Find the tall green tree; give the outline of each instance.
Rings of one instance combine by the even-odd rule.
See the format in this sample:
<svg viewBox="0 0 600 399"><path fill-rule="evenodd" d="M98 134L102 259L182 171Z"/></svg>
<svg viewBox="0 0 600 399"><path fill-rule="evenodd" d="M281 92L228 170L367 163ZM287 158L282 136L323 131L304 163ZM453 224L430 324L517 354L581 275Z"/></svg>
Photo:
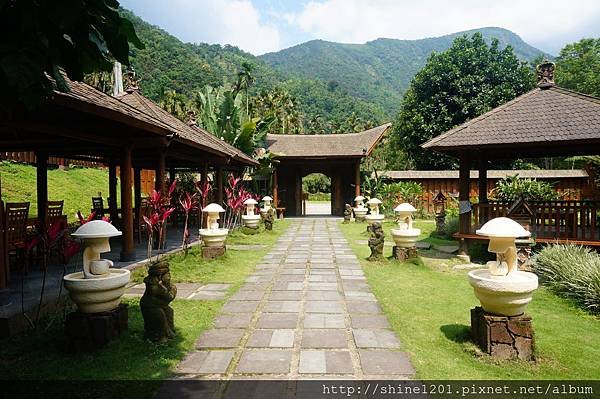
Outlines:
<svg viewBox="0 0 600 399"><path fill-rule="evenodd" d="M559 86L593 96L600 97L600 39L585 38L575 43L568 44L561 50L559 55L556 60L556 66L555 81Z"/></svg>
<svg viewBox="0 0 600 399"><path fill-rule="evenodd" d="M129 65L129 42L139 48L143 47L130 21L120 16L118 12L119 3L115 0L0 0L0 33L2 40L0 47L0 105L7 113L17 102L31 109L47 98L55 87L62 91L68 91L61 70L72 80L81 81L86 73L98 71L111 71L114 58L125 65Z"/></svg>
<svg viewBox="0 0 600 399"><path fill-rule="evenodd" d="M497 39L488 46L481 34L477 33L470 37L466 35L456 38L449 49L441 53L432 53L425 66L412 80L409 88L402 101L400 110L395 120L392 135L392 146L408 155L416 168L432 169L456 168L456 160L420 148L420 144L468 120L478 116L496 107L533 88L535 84L533 69L524 62L518 60L510 46L500 49Z"/></svg>
<svg viewBox="0 0 600 399"><path fill-rule="evenodd" d="M303 116L300 112L298 100L282 87L277 86L271 90L264 90L258 95L253 97L252 102L252 114L256 116L262 116L271 115L276 119L269 129L269 133L280 134L297 134L302 132L303 128Z"/></svg>

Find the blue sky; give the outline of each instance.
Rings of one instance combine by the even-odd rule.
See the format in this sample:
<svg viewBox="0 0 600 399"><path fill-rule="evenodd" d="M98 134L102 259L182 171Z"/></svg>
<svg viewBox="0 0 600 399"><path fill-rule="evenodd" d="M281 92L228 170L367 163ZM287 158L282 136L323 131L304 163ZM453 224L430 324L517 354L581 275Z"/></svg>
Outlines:
<svg viewBox="0 0 600 399"><path fill-rule="evenodd" d="M121 0L121 4L149 22L160 27L184 41L230 44L257 55L286 48L313 39L320 39L349 43L361 43L381 37L401 39L415 39L437 36L464 30L489 26L498 26L512 30L530 44L552 54L556 54L567 43L576 41L583 37L600 37L600 1L596 0L445 0L301 0L295 1L269 0Z"/></svg>

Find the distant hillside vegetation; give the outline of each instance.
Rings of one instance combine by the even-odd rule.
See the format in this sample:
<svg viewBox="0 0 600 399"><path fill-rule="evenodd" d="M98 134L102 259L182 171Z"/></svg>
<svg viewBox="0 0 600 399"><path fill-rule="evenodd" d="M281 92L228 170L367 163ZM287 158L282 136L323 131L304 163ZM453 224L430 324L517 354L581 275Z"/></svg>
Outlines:
<svg viewBox="0 0 600 399"><path fill-rule="evenodd" d="M479 31L489 43L494 37L499 40L501 47L512 46L517 56L526 61L532 60L544 52L527 44L516 34L506 29L490 27L460 32L440 37L414 40L379 39L363 44L346 44L315 40L276 52L263 55L259 57L277 71L289 76L299 76L321 79L359 98L382 107L386 115L394 115L397 111L399 102L414 75L424 66L427 59L433 51L440 52L449 48L455 37L465 34L471 35Z"/></svg>

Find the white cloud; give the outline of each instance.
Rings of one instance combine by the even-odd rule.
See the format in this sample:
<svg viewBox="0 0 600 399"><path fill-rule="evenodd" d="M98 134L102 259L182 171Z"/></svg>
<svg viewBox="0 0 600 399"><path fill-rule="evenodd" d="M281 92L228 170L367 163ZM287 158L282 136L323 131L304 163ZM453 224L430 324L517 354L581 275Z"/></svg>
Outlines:
<svg viewBox="0 0 600 399"><path fill-rule="evenodd" d="M280 32L276 26L263 20L260 12L250 0L171 0L167 2L163 0L122 0L123 6L132 9L137 14L146 20L159 26L184 41L229 44L237 46L244 50L256 54L260 54L281 49Z"/></svg>
<svg viewBox="0 0 600 399"><path fill-rule="evenodd" d="M488 26L498 26L514 31L531 44L544 45L555 48L551 42L580 32L581 27L590 27L600 20L600 2L596 0L555 0L537 1L507 0L503 1L477 0L444 1L434 0L400 1L386 0L326 0L309 2L292 20L299 28L315 37L327 40L355 43L361 43L381 37L405 39L415 39L442 35L458 31Z"/></svg>

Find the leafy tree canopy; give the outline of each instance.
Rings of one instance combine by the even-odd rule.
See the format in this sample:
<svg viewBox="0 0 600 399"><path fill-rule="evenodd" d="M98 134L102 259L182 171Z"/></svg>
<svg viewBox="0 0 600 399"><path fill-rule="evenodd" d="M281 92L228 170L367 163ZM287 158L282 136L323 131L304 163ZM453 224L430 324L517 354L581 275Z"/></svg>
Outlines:
<svg viewBox="0 0 600 399"><path fill-rule="evenodd" d="M56 81L56 87L63 91L68 90L61 74L62 69L70 79L81 81L85 74L100 70L111 70L113 58L128 66L129 42L139 48L143 47L130 21L121 17L118 12L119 3L115 0L5 0L0 2L0 34L2 38L0 49L0 100L5 104L12 104L16 101L30 108L34 107L49 95L54 87L52 79Z"/></svg>
<svg viewBox="0 0 600 399"><path fill-rule="evenodd" d="M566 45L561 51L556 60L557 69L555 75L555 81L559 86L593 96L600 97L600 39L583 39L577 42Z"/></svg>
<svg viewBox="0 0 600 399"><path fill-rule="evenodd" d="M481 34L477 33L470 37L466 35L456 38L449 49L441 53L433 53L422 70L415 75L407 92L404 97L392 131L392 145L395 150L405 152L411 159L416 168L431 169L440 169L457 167L455 160L420 148L420 144L468 120L478 116L496 107L533 88L535 83L533 71L526 63L518 60L510 46L500 50L498 40L493 40L491 45L487 45Z"/></svg>

